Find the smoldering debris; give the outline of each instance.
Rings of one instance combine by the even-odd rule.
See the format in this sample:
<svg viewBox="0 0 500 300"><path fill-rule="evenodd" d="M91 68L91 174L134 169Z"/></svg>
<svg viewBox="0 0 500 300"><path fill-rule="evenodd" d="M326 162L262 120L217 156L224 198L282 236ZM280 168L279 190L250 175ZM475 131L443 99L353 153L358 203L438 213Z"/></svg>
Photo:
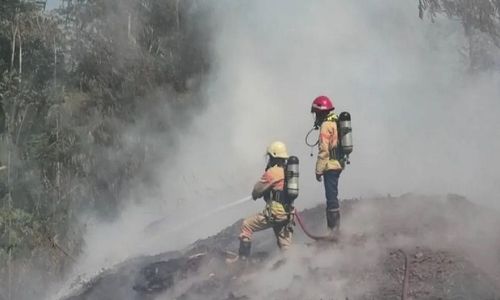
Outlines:
<svg viewBox="0 0 500 300"><path fill-rule="evenodd" d="M283 257L275 248L272 234L261 233L255 236L252 258L248 264L227 265L225 259L236 251L240 220L214 236L196 242L181 252L171 252L149 257L141 257L127 261L102 274L81 288L79 292L62 299L69 300L125 299L305 299L319 298L352 299L401 299L405 269L404 258L397 249L404 249L408 258L408 297L415 299L497 299L500 295L500 273L492 267L500 263L500 239L496 237L495 230L500 224L499 213L474 204L462 197L451 195L447 197L408 195L397 197L343 201L342 206L344 221L339 244L313 243L296 227L294 248ZM322 231L324 207L319 206L302 212L312 230ZM481 235L477 235L478 226L482 228Z"/></svg>

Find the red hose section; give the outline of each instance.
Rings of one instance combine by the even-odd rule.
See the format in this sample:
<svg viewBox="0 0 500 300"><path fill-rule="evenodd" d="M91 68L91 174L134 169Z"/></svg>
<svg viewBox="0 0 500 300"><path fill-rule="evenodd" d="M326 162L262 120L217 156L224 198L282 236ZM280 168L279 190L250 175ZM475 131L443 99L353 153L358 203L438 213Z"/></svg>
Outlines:
<svg viewBox="0 0 500 300"><path fill-rule="evenodd" d="M326 241L337 242L337 238L333 236L320 236L314 235L308 231L305 226L302 218L295 208L293 214L296 216L297 221L304 232L308 237L316 241ZM408 257L405 251L401 249L398 250L403 254L404 260L404 276L402 289L401 300L407 300L409 285L409 274L408 261Z"/></svg>
<svg viewBox="0 0 500 300"><path fill-rule="evenodd" d="M337 237L327 235L325 236L320 236L314 235L308 231L303 222L303 220L302 218L296 209L294 210L294 214L296 217L297 221L304 232L308 237L316 241L326 241L335 242L337 241Z"/></svg>

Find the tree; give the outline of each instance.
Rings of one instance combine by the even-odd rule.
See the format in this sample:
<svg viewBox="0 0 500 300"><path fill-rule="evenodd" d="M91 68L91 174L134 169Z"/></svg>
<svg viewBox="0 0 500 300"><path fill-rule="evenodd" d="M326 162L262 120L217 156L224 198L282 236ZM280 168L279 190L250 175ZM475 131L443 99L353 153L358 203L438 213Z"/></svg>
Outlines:
<svg viewBox="0 0 500 300"><path fill-rule="evenodd" d="M468 41L468 46L466 54L469 59L471 70L481 70L500 67L500 56L497 49L500 48L500 0L419 0L419 17L423 18L426 11L433 21L437 14L444 14L451 18L459 19L462 24Z"/></svg>
<svg viewBox="0 0 500 300"><path fill-rule="evenodd" d="M185 83L194 77L202 76L208 67L206 52L201 37L201 27L187 21L194 16L189 4L196 1L156 0L128 1L108 0L70 0L56 13L46 14L32 1L5 0L0 5L0 176L0 198L3 204L0 208L0 279L0 290L5 290L7 299L22 298L23 290L15 288L23 285L22 270L38 264L45 264L47 276L42 281L60 274L80 249L82 228L77 217L81 210L92 211L104 218L112 218L118 210L134 182L147 182L147 167L164 149L157 149L140 135L132 142L127 137L127 128L133 128L140 122L139 132L162 134L167 140L172 126L187 123L197 100L193 97L185 97L195 86L189 86ZM176 111L174 120L166 122L161 114L151 115L152 108L165 104ZM157 97L158 93L168 91L169 97ZM200 46L191 51L191 46L198 41Z"/></svg>

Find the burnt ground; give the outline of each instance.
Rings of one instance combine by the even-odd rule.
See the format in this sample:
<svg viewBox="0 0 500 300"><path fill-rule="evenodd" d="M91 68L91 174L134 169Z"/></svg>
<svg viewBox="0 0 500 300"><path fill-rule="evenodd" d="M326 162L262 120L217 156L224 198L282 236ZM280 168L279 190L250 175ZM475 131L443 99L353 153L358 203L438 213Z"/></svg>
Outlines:
<svg viewBox="0 0 500 300"><path fill-rule="evenodd" d="M401 299L404 271L404 256L400 250L404 250L408 258L409 299L500 299L500 213L476 205L459 196L436 197L411 195L361 200L346 200L342 202L342 233L339 243L315 242L308 239L299 227L295 227L294 248L285 255L276 250L274 237L271 230L260 233L255 236L252 247L252 259L246 264L226 264L224 260L237 250L239 227L241 220L212 237L197 241L182 251L165 253L155 256L134 258L102 273L91 281L84 284L79 291L63 300L148 299L177 299L182 300L213 299ZM308 228L315 233L324 232L324 207L320 206L300 212Z"/></svg>

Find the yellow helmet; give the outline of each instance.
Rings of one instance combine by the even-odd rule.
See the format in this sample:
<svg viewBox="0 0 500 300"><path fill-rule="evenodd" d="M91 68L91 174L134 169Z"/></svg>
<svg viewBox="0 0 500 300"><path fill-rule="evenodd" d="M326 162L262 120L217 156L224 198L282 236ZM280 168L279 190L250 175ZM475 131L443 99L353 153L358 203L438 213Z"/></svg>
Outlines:
<svg viewBox="0 0 500 300"><path fill-rule="evenodd" d="M286 159L289 157L287 151L286 145L282 142L278 141L274 141L269 145L267 149L267 153L274 158L281 158Z"/></svg>

